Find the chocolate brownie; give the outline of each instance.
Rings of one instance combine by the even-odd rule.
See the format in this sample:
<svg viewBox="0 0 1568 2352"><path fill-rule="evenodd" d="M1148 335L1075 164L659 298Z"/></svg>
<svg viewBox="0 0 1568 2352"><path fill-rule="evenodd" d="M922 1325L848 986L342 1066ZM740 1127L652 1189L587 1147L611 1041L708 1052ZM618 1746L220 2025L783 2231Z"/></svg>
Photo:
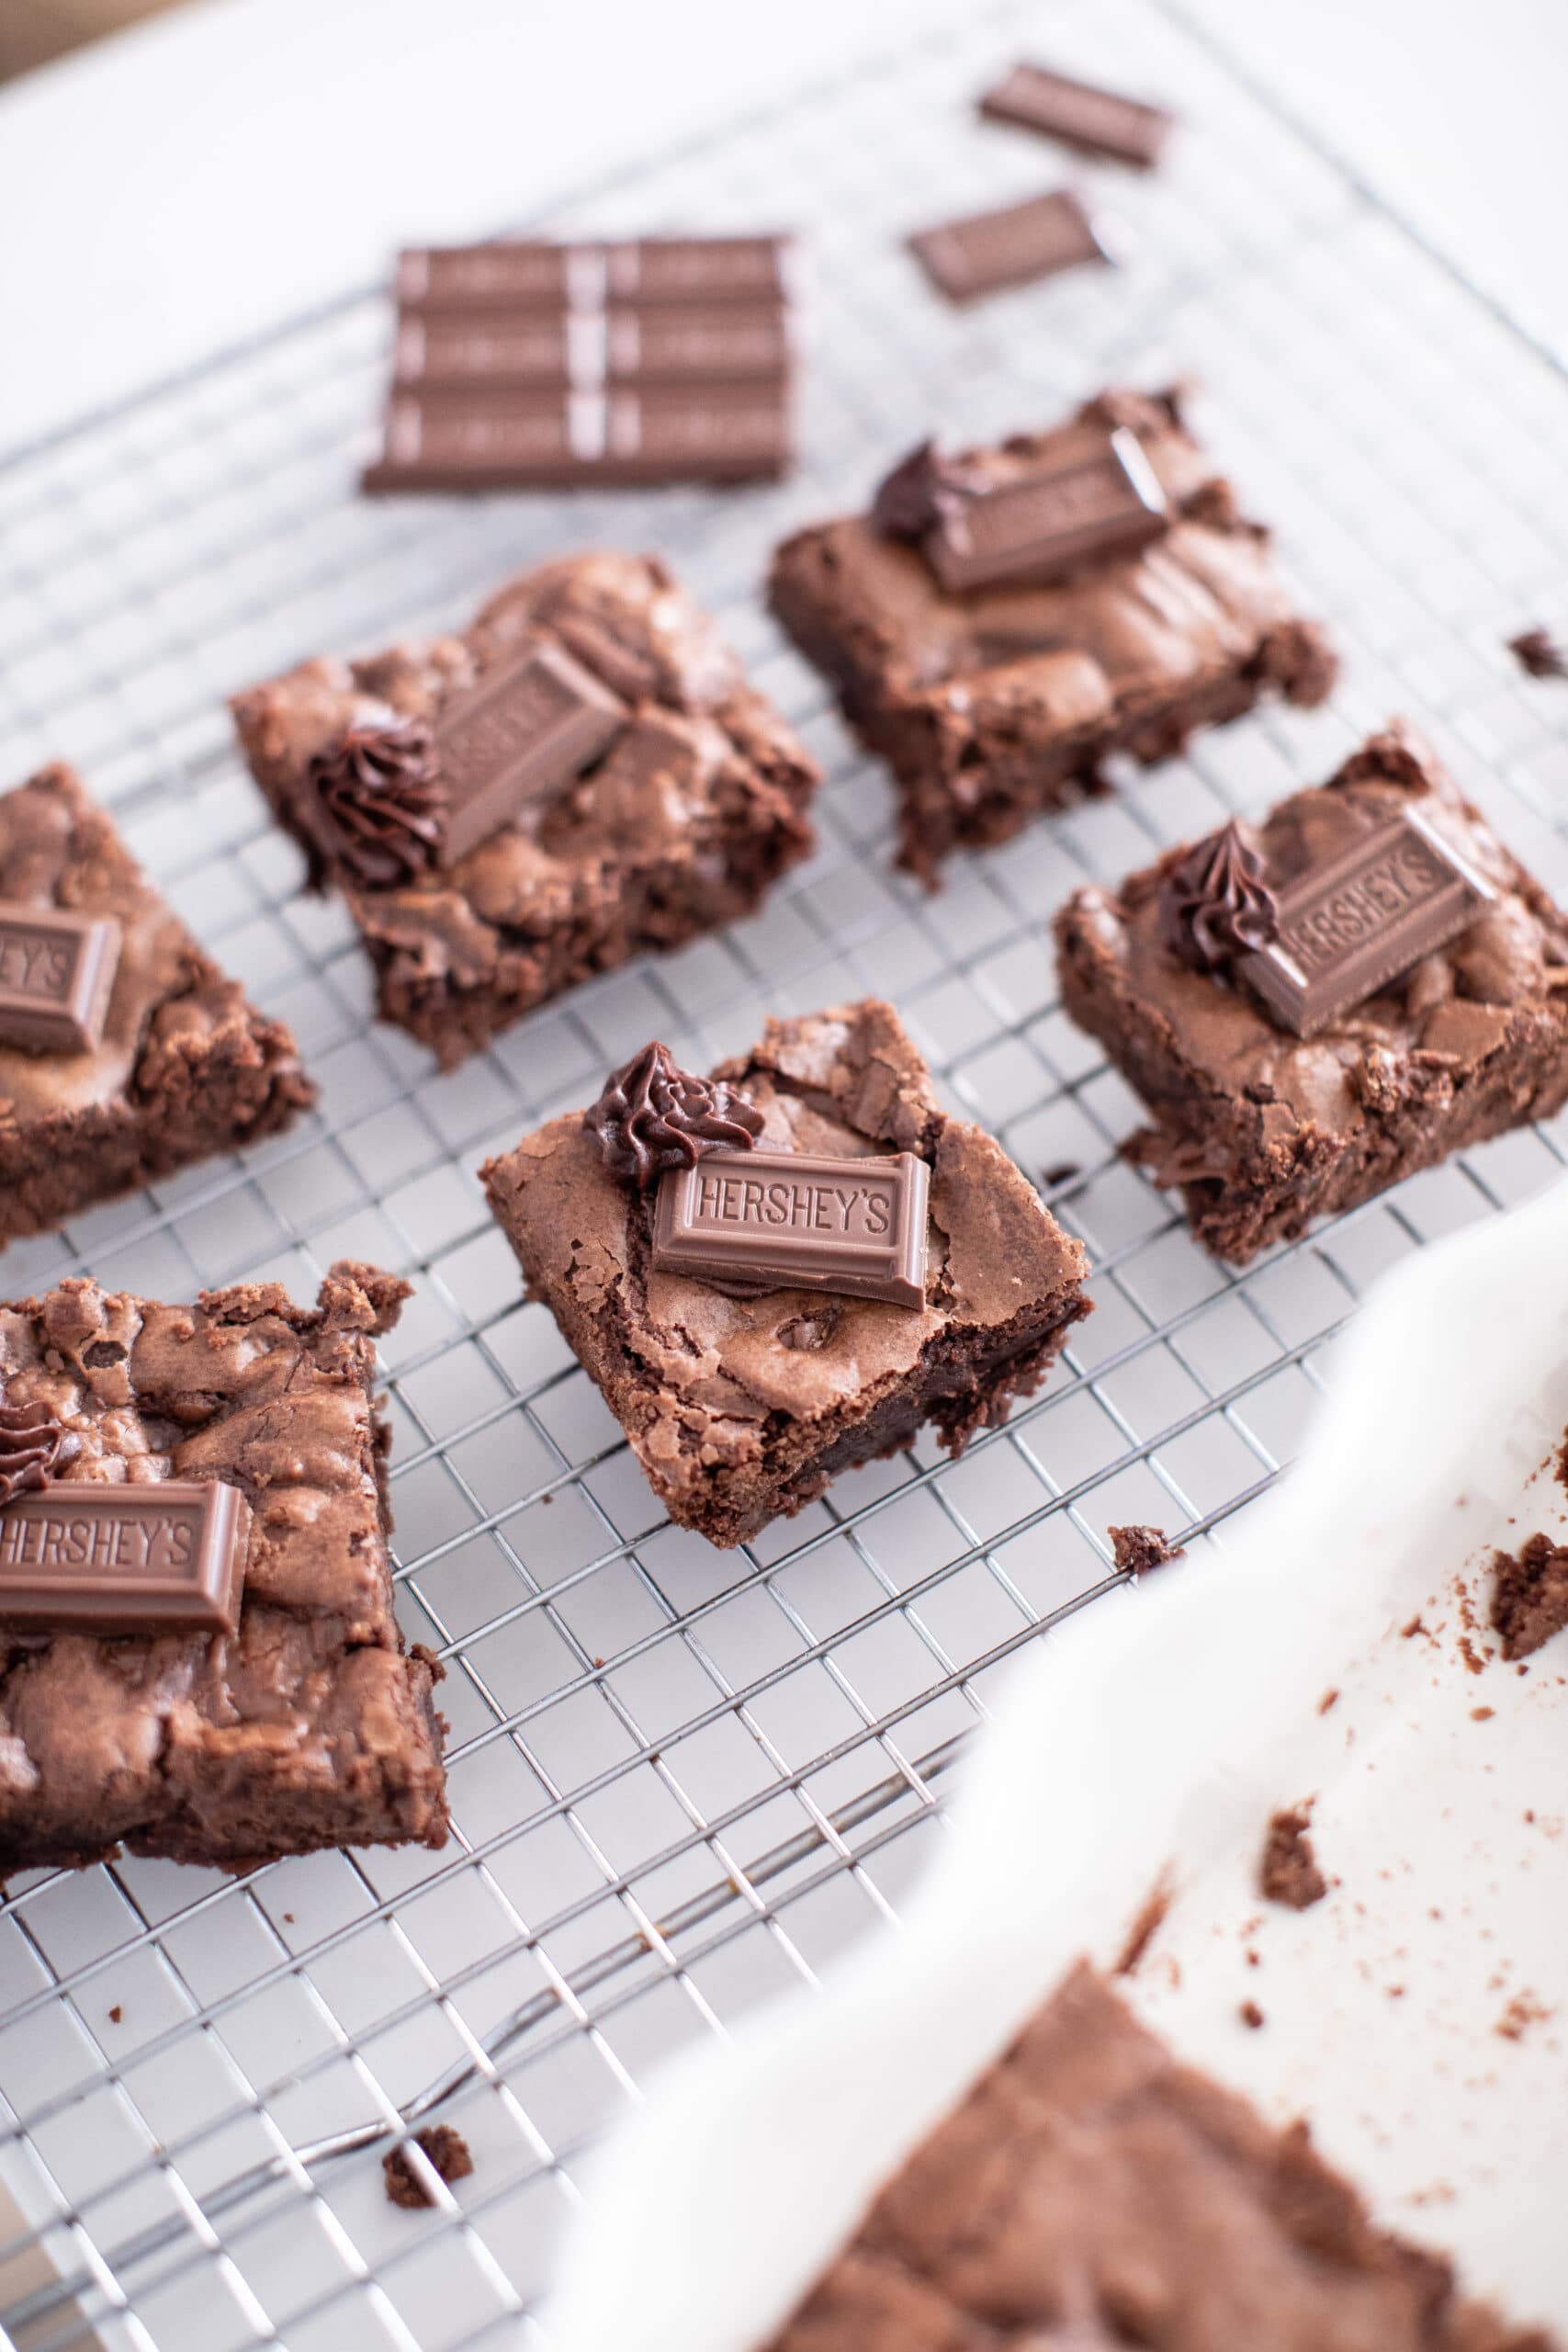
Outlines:
<svg viewBox="0 0 1568 2352"><path fill-rule="evenodd" d="M203 1295L195 1306L168 1306L70 1280L45 1295L0 1307L0 1874L36 1864L85 1865L119 1850L236 1868L281 1854L366 1842L442 1844L447 1819L432 1660L405 1651L393 1616L383 1457L388 1433L375 1408L375 1336L394 1323L410 1286L368 1266L334 1265L312 1311L297 1307L276 1283L247 1284ZM126 1521L146 1521L175 1486L186 1496L231 1488L242 1578L230 1630L156 1625L136 1635L19 1622L8 1611L45 1555L28 1512L122 1496ZM123 1558L94 1603L113 1623L120 1587L138 1583Z"/></svg>
<svg viewBox="0 0 1568 2352"><path fill-rule="evenodd" d="M870 513L802 531L777 550L769 590L773 609L808 658L836 682L846 716L867 746L892 764L901 793L899 863L929 879L950 851L1006 840L1040 811L1059 808L1097 788L1101 757L1122 750L1148 763L1177 751L1195 729L1237 718L1271 688L1305 706L1328 694L1337 665L1316 627L1297 617L1269 559L1268 531L1247 518L1183 421L1178 396L1107 390L1062 426L944 457L928 445L889 476ZM1145 520L1129 533L1099 528L1044 542L1038 503L1018 502L1028 544L1009 574L964 586L976 563L944 562L931 526L971 531L987 500L1064 482L1074 519L1091 495L1097 526L1111 519L1097 475L1113 435L1137 472Z"/></svg>
<svg viewBox="0 0 1568 2352"><path fill-rule="evenodd" d="M313 885L341 887L375 966L379 1010L454 1065L533 1006L645 949L671 949L752 909L779 874L807 853L817 769L658 558L597 553L551 562L503 587L464 634L404 644L369 660L316 660L238 696L232 707L247 758L276 817L305 848Z"/></svg>
<svg viewBox="0 0 1568 2352"><path fill-rule="evenodd" d="M1162 1185L1180 1186L1194 1233L1222 1258L1243 1263L1267 1244L1301 1234L1314 1216L1349 1208L1453 1151L1558 1110L1568 1098L1568 920L1506 848L1413 731L1399 725L1368 741L1326 785L1293 794L1254 829L1234 827L1190 850L1175 850L1115 889L1080 888L1055 918L1061 982L1067 1011L1100 1041L1146 1102L1155 1123L1125 1147ZM1373 985L1300 1035L1245 975L1270 976L1244 934L1274 892L1296 894L1398 831L1408 815L1470 875L1462 928L1428 951L1362 969ZM1194 956L1179 926L1181 890L1210 888L1217 963ZM1395 899L1359 944L1375 948L1384 921L1403 923Z"/></svg>
<svg viewBox="0 0 1568 2352"><path fill-rule="evenodd" d="M606 1138L636 1127L626 1087L613 1080L588 1127L580 1114L557 1119L482 1170L492 1207L520 1259L531 1294L544 1299L616 1416L671 1519L732 1546L819 1495L838 1471L900 1448L928 1421L954 1453L978 1426L1005 1419L1011 1399L1035 1388L1089 1304L1081 1294L1087 1261L993 1138L942 1110L922 1061L889 1006L874 1000L803 1018L770 1021L761 1044L700 1081L672 1069L662 1101L686 1103L690 1157L714 1140L753 1145L759 1168L775 1156L802 1155L812 1180L795 1186L775 1164L769 1183L745 1182L746 1153L732 1155L729 1205L784 1217L804 1201L815 1247L824 1220L867 1192L852 1180L875 1170L874 1189L920 1202L915 1240L924 1276L910 1289L906 1259L873 1296L811 1287L817 1276L740 1267L724 1289L683 1268L674 1237L675 1271L660 1266L665 1195L638 1192L628 1155L606 1157ZM837 1190L819 1172L837 1162L851 1181ZM669 1141L669 1120L647 1125L656 1146ZM621 1102L620 1127L604 1111L612 1099ZM823 1282L862 1279L829 1268ZM778 1245L766 1237L750 1244L761 1255ZM659 1163L678 1174L678 1148Z"/></svg>
<svg viewBox="0 0 1568 2352"><path fill-rule="evenodd" d="M130 855L112 823L68 767L53 765L0 797L0 1241L46 1229L73 1213L188 1164L276 1133L315 1099L288 1028L262 1015L210 960Z"/></svg>
<svg viewBox="0 0 1568 2352"><path fill-rule="evenodd" d="M1541 2330L1517 2330L1459 2292L1448 2260L1376 2228L1356 2190L1315 2154L1303 2124L1275 2130L1239 2096L1176 2060L1089 1967L1080 1965L877 2198L857 2232L765 2352L1108 2352L1136 2346L1156 2352L1551 2352Z"/></svg>

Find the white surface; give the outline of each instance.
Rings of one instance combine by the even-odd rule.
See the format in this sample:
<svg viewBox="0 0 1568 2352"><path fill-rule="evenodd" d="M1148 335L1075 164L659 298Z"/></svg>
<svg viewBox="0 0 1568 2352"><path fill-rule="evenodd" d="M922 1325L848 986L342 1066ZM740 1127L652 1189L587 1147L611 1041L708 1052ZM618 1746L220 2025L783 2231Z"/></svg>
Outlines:
<svg viewBox="0 0 1568 2352"><path fill-rule="evenodd" d="M1018 1676L975 1757L942 1858L904 1907L902 1934L868 1938L818 2000L790 2005L682 2068L603 2159L549 2321L555 2352L746 2352L784 2318L880 2184L1084 1951L1108 1965L1142 1894L1171 1865L1178 1896L1132 1993L1172 2042L1283 2120L1302 2112L1389 2223L1452 2248L1467 2287L1498 2295L1517 2317L1568 2321L1568 2242L1557 2219L1568 2154L1562 2034L1568 1993L1568 1860L1562 1838L1561 1644L1523 1678L1495 1663L1478 1680L1460 1656L1456 1571L1481 1590L1486 1546L1563 1523L1563 1494L1541 1467L1568 1421L1568 1302L1540 1282L1568 1254L1568 1185L1532 1207L1413 1261L1381 1285L1352 1329L1308 1449L1223 1562L1168 1573L1057 1630ZM1269 1814L1313 1792L1318 1858L1340 1883L1322 1905L1258 1923L1257 1862ZM1512 2042L1495 2031L1506 1999L1526 1990L1559 2013ZM1266 2007L1267 2029L1248 2031L1235 2011L1248 1995ZM1400 1634L1419 1610L1434 1638Z"/></svg>
<svg viewBox="0 0 1568 2352"><path fill-rule="evenodd" d="M711 0L602 0L593 7L471 0L204 0L0 91L0 296L9 347L28 360L0 371L0 452L381 273L396 243L487 231L746 107L773 103L902 31L962 16L961 0L794 0L761 38L753 16ZM1568 144L1561 136L1562 91L1568 85L1568 12L1558 0L1496 0L1483 12L1450 0L1317 0L1310 10L1247 0L1182 0L1187 14L1235 51L1419 227L1542 334L1568 348L1568 275L1561 265L1561 223L1568 206ZM1048 54L1055 18L1094 12L1040 0L1038 45Z"/></svg>

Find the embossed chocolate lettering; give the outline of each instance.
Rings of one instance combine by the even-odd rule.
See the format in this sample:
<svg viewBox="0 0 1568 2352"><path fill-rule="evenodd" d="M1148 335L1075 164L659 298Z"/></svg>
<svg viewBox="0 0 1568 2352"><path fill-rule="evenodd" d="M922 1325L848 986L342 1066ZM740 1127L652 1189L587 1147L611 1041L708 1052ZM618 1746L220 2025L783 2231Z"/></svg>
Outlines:
<svg viewBox="0 0 1568 2352"><path fill-rule="evenodd" d="M541 641L444 710L434 729L438 772L451 797L441 849L442 863L451 865L499 829L525 804L549 795L582 773L621 731L627 715L624 705L581 663L557 645Z"/></svg>
<svg viewBox="0 0 1568 2352"><path fill-rule="evenodd" d="M0 901L0 1045L36 1054L68 1054L92 1050L100 1041L119 955L120 931L113 918L91 916L70 910L35 908L15 901Z"/></svg>
<svg viewBox="0 0 1568 2352"><path fill-rule="evenodd" d="M695 1168L671 1170L661 1179L655 1220L653 1263L657 1271L679 1272L742 1293L800 1287L873 1298L916 1308L924 1303L929 1168L914 1155L840 1159L755 1149L748 1153L709 1152Z"/></svg>
<svg viewBox="0 0 1568 2352"><path fill-rule="evenodd" d="M0 1510L0 1623L107 1635L234 1630L238 1621L249 1530L249 1508L239 1489L222 1483L173 1481L113 1486L67 1479L20 1495Z"/></svg>
<svg viewBox="0 0 1568 2352"><path fill-rule="evenodd" d="M958 592L1022 576L1044 582L1088 560L1132 551L1168 528L1168 514L1163 491L1135 435L1122 427L1107 435L1103 443L1050 469L958 501L935 524L923 543L928 560L944 587Z"/></svg>

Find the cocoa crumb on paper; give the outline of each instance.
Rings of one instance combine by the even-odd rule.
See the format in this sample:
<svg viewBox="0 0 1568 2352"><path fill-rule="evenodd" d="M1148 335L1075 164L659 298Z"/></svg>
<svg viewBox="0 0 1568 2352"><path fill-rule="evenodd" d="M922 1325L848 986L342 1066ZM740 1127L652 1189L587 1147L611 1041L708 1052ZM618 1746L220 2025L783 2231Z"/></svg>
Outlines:
<svg viewBox="0 0 1568 2352"><path fill-rule="evenodd" d="M1114 1976L1128 1976L1135 1973L1168 1911L1173 1896L1173 1889L1163 1875L1134 1917L1111 1973Z"/></svg>
<svg viewBox="0 0 1568 2352"><path fill-rule="evenodd" d="M1265 2022L1264 2013L1256 2002L1248 1998L1240 2005L1239 2015L1243 2023L1249 2028L1254 2030L1261 2028Z"/></svg>
<svg viewBox="0 0 1568 2352"><path fill-rule="evenodd" d="M1308 1832L1312 1808L1311 1804L1279 1810L1270 1819L1259 1869L1259 1889L1268 1899L1299 1911L1312 1905L1327 1894L1327 1883L1319 1868Z"/></svg>
<svg viewBox="0 0 1568 2352"><path fill-rule="evenodd" d="M1503 1658L1513 1661L1531 1656L1568 1623L1568 1546L1554 1544L1547 1534L1538 1533L1529 1537L1516 1555L1496 1550L1491 1562L1495 1577L1490 1615L1491 1628L1501 1636Z"/></svg>
<svg viewBox="0 0 1568 2352"><path fill-rule="evenodd" d="M1493 2031L1500 2037L1514 2041L1521 2041L1530 2025L1549 2019L1554 2013L1551 2006L1544 2003L1532 1992L1526 1990L1513 1996L1506 2005Z"/></svg>

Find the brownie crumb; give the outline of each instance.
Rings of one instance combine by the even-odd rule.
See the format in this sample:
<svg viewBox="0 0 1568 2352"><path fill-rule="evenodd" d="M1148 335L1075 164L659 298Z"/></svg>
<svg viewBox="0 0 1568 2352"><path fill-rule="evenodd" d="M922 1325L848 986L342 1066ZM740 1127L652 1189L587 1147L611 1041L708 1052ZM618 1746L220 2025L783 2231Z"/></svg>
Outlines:
<svg viewBox="0 0 1568 2352"><path fill-rule="evenodd" d="M448 2184L474 2173L472 2155L463 2136L450 2126L437 2125L417 2131L412 2137L442 2181ZM400 2145L384 2156L383 2167L386 2194L391 2204L408 2210L420 2210L435 2202L411 2165L404 2147Z"/></svg>
<svg viewBox="0 0 1568 2352"><path fill-rule="evenodd" d="M1483 1722L1493 1719L1495 1711L1491 1706L1478 1706L1470 1711L1471 1721Z"/></svg>
<svg viewBox="0 0 1568 2352"><path fill-rule="evenodd" d="M1311 1804L1278 1810L1270 1819L1259 1871L1260 1891L1269 1900L1301 1911L1325 1897L1328 1885L1318 1865L1308 1832Z"/></svg>
<svg viewBox="0 0 1568 2352"><path fill-rule="evenodd" d="M122 2007L117 2004L110 2008L107 2013L109 2021L118 2026L122 2020Z"/></svg>
<svg viewBox="0 0 1568 2352"><path fill-rule="evenodd" d="M1081 1164L1071 1161L1064 1161L1049 1166L1042 1170L1042 1183L1044 1188L1051 1189L1067 1183L1081 1174Z"/></svg>
<svg viewBox="0 0 1568 2352"><path fill-rule="evenodd" d="M1127 1976L1135 1973L1168 1911L1173 1891L1163 1876L1146 1899L1133 1921L1111 1971L1113 1976Z"/></svg>
<svg viewBox="0 0 1568 2352"><path fill-rule="evenodd" d="M1323 1695L1318 1702L1316 1713L1321 1716L1326 1715L1339 1701L1340 1693L1337 1687L1331 1687Z"/></svg>
<svg viewBox="0 0 1568 2352"><path fill-rule="evenodd" d="M1153 1568L1185 1556L1184 1547L1170 1544L1162 1530L1147 1525L1109 1526L1107 1532L1111 1544L1114 1564L1118 1570L1140 1577Z"/></svg>
<svg viewBox="0 0 1568 2352"><path fill-rule="evenodd" d="M1529 2025L1548 2019L1554 2011L1531 1992L1526 1990L1513 1996L1506 2005L1494 2030L1498 2036L1515 2041L1520 2041Z"/></svg>
<svg viewBox="0 0 1568 2352"><path fill-rule="evenodd" d="M1531 1536L1516 1555L1495 1551L1492 1563L1495 1577L1490 1614L1491 1627L1501 1636L1504 1659L1514 1660L1531 1655L1568 1623L1568 1547L1555 1545L1544 1532Z"/></svg>
<svg viewBox="0 0 1568 2352"><path fill-rule="evenodd" d="M1508 648L1526 674L1534 679L1568 677L1568 656L1548 630L1540 627L1532 627L1506 641Z"/></svg>
<svg viewBox="0 0 1568 2352"><path fill-rule="evenodd" d="M1242 2022L1250 2029L1260 2029L1265 2023L1264 2013L1256 2002L1249 1998L1240 2005L1239 2013Z"/></svg>

